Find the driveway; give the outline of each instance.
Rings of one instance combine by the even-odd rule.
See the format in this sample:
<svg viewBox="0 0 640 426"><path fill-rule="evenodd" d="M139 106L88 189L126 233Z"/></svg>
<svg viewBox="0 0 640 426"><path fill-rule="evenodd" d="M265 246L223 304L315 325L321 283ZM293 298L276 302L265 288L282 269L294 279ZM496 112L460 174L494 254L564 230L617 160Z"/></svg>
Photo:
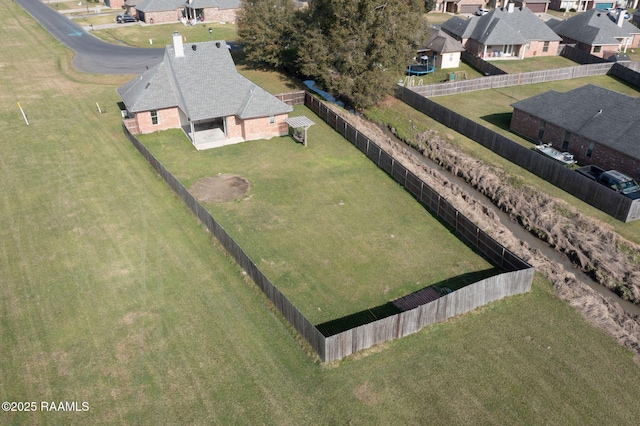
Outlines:
<svg viewBox="0 0 640 426"><path fill-rule="evenodd" d="M61 14L55 11L39 0L15 0L20 6L36 20L53 36L76 53L73 63L74 67L80 71L98 74L139 74L160 62L164 54L164 49L135 48L110 44L98 39L89 33L85 29Z"/></svg>

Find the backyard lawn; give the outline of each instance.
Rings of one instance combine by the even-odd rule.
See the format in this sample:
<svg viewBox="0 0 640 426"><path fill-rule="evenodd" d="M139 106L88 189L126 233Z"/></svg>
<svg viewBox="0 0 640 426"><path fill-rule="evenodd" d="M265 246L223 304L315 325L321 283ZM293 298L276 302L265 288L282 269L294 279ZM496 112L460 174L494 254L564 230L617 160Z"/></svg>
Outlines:
<svg viewBox="0 0 640 426"><path fill-rule="evenodd" d="M549 56L547 57L542 57L528 58L520 60L513 59L509 60L490 60L491 64L510 74L514 74L526 72L539 71L548 69L565 68L580 65L562 56Z"/></svg>
<svg viewBox="0 0 640 426"><path fill-rule="evenodd" d="M388 176L305 107L296 107L296 115L303 114L317 123L309 129L309 144L306 148L287 137L256 141L197 152L180 131L141 135L140 139L169 170L188 188L200 179L221 174L240 175L250 182L251 190L238 201L205 205L212 214L239 243L259 267L311 322L317 324L375 307L433 284L454 289L498 272L455 237Z"/></svg>
<svg viewBox="0 0 640 426"><path fill-rule="evenodd" d="M400 424L524 424L635 425L640 415L640 369L629 351L586 322L574 309L558 299L549 283L537 275L531 292L493 303L476 311L330 365L321 365L264 297L124 137L116 90L128 77L81 74L70 67L71 53L52 38L14 2L0 0L0 36L4 41L0 78L0 120L3 132L0 144L0 390L2 401L35 401L37 412L1 411L0 425L207 424ZM87 401L88 412L47 412L40 409L42 401ZM20 101L31 123L27 126L16 104Z"/></svg>

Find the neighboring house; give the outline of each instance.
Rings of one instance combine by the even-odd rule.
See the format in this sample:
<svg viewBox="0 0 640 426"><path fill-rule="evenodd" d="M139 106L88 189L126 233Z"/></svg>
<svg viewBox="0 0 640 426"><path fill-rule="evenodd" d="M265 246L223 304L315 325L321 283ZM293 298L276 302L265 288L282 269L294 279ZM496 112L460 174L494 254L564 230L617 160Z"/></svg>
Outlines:
<svg viewBox="0 0 640 426"><path fill-rule="evenodd" d="M583 164L594 164L608 170L614 169L638 179L640 174L640 99L636 98L593 85L588 85L566 92L549 91L512 104L514 108L510 126L511 130L528 138L539 142L552 144L554 148L571 153L577 161Z"/></svg>
<svg viewBox="0 0 640 426"><path fill-rule="evenodd" d="M124 2L123 9L124 7L126 13L138 18L138 13L136 9L136 6L142 2L144 0L125 0Z"/></svg>
<svg viewBox="0 0 640 426"><path fill-rule="evenodd" d="M625 20L623 13L609 12L593 9L564 20L550 19L546 24L560 36L565 44L575 44L577 48L599 57L607 58L620 52L626 52L627 48L633 48L638 47L640 40L640 30Z"/></svg>
<svg viewBox="0 0 640 426"><path fill-rule="evenodd" d="M485 6L485 0L437 0L436 4L433 11L443 13L443 12L459 14L458 13L474 14L478 9Z"/></svg>
<svg viewBox="0 0 640 426"><path fill-rule="evenodd" d="M438 29L427 41L425 46L417 50L418 58L427 57L431 65L434 64L437 69L458 68L460 64L460 59L461 53L465 50L463 45L458 41L443 31Z"/></svg>
<svg viewBox="0 0 640 426"><path fill-rule="evenodd" d="M612 8L618 5L623 6L622 2L613 0L551 0L549 7L550 9L558 11L562 9L566 11L585 11L595 9L604 10L608 8ZM637 2L637 0L629 0L630 3Z"/></svg>
<svg viewBox="0 0 640 426"><path fill-rule="evenodd" d="M529 9L535 13L546 13L549 7L550 0L518 0L514 2L516 8L525 7Z"/></svg>
<svg viewBox="0 0 640 426"><path fill-rule="evenodd" d="M475 16L465 19L458 17L453 17L442 24L441 28L462 43L466 50L486 60L510 57L521 59L536 56L557 56L561 38L556 34L528 8L516 8L511 2L506 8L495 9L483 16Z"/></svg>
<svg viewBox="0 0 640 426"><path fill-rule="evenodd" d="M114 9L119 9L124 8L124 6L125 0L104 0L104 2L105 6Z"/></svg>
<svg viewBox="0 0 640 426"><path fill-rule="evenodd" d="M217 22L235 22L237 17L237 13L240 7L240 0L143 0L135 6L139 20L149 23L161 23L182 21L184 23L188 22L195 23L198 21Z"/></svg>
<svg viewBox="0 0 640 426"><path fill-rule="evenodd" d="M117 89L126 108L125 126L133 133L146 133L174 128L182 128L196 148L201 149L249 140L269 138L288 134L288 126L285 121L292 108L279 100L238 73L226 43L222 41L183 44L181 35L176 32L172 35L173 43L166 47L163 61Z"/></svg>

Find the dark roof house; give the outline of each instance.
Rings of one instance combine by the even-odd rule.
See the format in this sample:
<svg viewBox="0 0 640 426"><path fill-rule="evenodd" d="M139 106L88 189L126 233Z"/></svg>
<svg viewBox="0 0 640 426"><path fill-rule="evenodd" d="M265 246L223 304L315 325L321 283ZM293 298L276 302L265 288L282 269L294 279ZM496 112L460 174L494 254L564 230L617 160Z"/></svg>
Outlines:
<svg viewBox="0 0 640 426"><path fill-rule="evenodd" d="M527 8L516 8L512 2L506 8L495 9L483 16L475 16L465 19L458 17L453 17L442 24L442 29L463 43L466 50L481 57L486 60L513 57L521 59L536 56L553 56L557 55L560 37L547 27L543 21Z"/></svg>
<svg viewBox="0 0 640 426"><path fill-rule="evenodd" d="M562 38L564 43L575 44L577 48L596 56L607 58L621 51L626 52L627 48L633 48L638 47L640 40L640 29L626 21L623 13L609 12L596 9L592 9L565 20L550 19L546 24Z"/></svg>
<svg viewBox="0 0 640 426"><path fill-rule="evenodd" d="M182 128L197 148L201 149L214 138L218 145L246 140L267 138L286 134L288 130L285 120L293 109L237 72L227 45L222 41L183 44L182 37L174 32L172 45L166 47L165 54L162 62L117 89L126 107L133 133L144 133L171 128Z"/></svg>
<svg viewBox="0 0 640 426"><path fill-rule="evenodd" d="M567 92L549 91L512 104L514 110L511 122L511 130L533 140L551 144L559 150L570 152L577 161L586 164L595 164L606 169L615 169L632 176L636 178L640 178L640 98L633 97L590 84Z"/></svg>

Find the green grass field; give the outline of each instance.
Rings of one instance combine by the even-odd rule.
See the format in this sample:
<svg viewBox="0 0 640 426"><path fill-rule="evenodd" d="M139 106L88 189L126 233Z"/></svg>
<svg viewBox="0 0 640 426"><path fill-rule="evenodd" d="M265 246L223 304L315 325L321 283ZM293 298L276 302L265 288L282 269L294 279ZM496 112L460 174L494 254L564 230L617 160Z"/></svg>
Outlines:
<svg viewBox="0 0 640 426"><path fill-rule="evenodd" d="M295 334L182 204L123 136L115 89L129 77L80 74L69 67L69 54L12 1L0 0L0 12L4 18L0 34L5 43L0 61L0 119L3 135L0 141L0 401L88 401L89 412L0 412L1 425L200 424L516 424L635 425L639 416L640 370L629 352L583 320L576 311L555 297L551 286L538 276L530 293L494 303L482 309L333 365L322 365L306 354ZM20 101L31 123L25 124L16 103ZM104 110L97 114L96 101Z"/></svg>
<svg viewBox="0 0 640 426"><path fill-rule="evenodd" d="M197 152L180 130L143 135L139 138L162 163L188 188L200 179L218 174L234 174L248 179L252 188L241 200L205 206L245 250L259 267L311 322L317 324L375 307L433 284L456 288L499 272L459 240L405 191L354 147L305 107L297 107L295 114L310 117L316 124L309 129L309 143L306 148L289 137L253 141L210 150Z"/></svg>

